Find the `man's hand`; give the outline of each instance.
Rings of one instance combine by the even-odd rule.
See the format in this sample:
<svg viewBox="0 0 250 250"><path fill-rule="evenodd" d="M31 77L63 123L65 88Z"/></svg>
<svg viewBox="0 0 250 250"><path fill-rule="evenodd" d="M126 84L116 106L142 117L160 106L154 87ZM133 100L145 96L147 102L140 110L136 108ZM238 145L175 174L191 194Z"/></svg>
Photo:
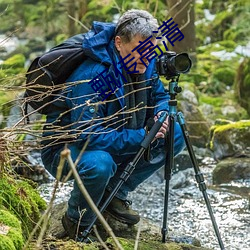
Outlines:
<svg viewBox="0 0 250 250"><path fill-rule="evenodd" d="M155 137L156 138L154 139L165 138L166 133L168 132L169 128L168 115L167 117L163 123L161 127L157 133ZM155 122L157 121L160 116L162 112L163 112L165 111L160 111L154 118Z"/></svg>

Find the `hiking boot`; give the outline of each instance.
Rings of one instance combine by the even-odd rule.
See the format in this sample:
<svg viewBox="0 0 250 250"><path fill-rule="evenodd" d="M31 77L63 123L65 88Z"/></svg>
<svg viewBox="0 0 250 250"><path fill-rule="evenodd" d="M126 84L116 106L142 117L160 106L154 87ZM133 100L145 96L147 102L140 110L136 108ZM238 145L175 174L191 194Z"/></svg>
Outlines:
<svg viewBox="0 0 250 250"><path fill-rule="evenodd" d="M116 197L115 196L108 206L105 211L117 220L121 222L126 224L131 225L137 224L140 220L140 217L138 213L130 208L131 204L132 206L132 201L126 200L122 200Z"/></svg>
<svg viewBox="0 0 250 250"><path fill-rule="evenodd" d="M62 218L62 224L66 234L65 236L68 236L69 238L79 242L91 243L92 242L97 241L97 238L91 234L85 239L82 234L86 228L86 227L81 226L70 218L68 216L66 212Z"/></svg>

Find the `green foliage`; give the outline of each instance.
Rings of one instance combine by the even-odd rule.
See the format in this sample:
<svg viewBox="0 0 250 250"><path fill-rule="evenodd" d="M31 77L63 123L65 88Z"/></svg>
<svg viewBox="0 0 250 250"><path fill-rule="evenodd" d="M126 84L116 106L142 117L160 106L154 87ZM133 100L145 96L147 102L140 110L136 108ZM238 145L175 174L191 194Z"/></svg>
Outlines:
<svg viewBox="0 0 250 250"><path fill-rule="evenodd" d="M220 12L217 14L214 21L210 23L209 29L209 33L210 31L212 41L218 41L223 40L223 37L224 31L231 27L231 24L233 20L234 16L233 12L229 11L227 10Z"/></svg>
<svg viewBox="0 0 250 250"><path fill-rule="evenodd" d="M196 26L197 38L198 45L201 45L205 43L207 37L209 37L212 42L226 40L230 40L235 42L238 44L245 45L249 41L250 35L250 30L247 23L250 23L250 2L246 0L240 0L236 1L232 0L224 1L218 0L214 1L208 0L204 0L202 4L196 4L197 17L198 22ZM215 19L211 21L206 20L205 23L203 12L205 8L211 12L209 13L215 14Z"/></svg>
<svg viewBox="0 0 250 250"><path fill-rule="evenodd" d="M250 104L249 100L250 90L250 59L248 58L246 58L241 64L238 69L237 74L235 81L235 95L237 99L243 108L244 107L247 111L250 116Z"/></svg>

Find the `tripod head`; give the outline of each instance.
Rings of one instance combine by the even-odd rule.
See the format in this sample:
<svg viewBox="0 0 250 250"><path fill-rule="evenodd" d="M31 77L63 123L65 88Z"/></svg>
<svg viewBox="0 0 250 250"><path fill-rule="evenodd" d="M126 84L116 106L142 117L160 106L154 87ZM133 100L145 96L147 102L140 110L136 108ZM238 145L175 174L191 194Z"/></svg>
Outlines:
<svg viewBox="0 0 250 250"><path fill-rule="evenodd" d="M181 93L182 89L179 85L178 87L179 76L175 77L177 78L172 78L170 82L169 83L169 87L168 91L170 95L170 100L176 99L175 98L178 93Z"/></svg>

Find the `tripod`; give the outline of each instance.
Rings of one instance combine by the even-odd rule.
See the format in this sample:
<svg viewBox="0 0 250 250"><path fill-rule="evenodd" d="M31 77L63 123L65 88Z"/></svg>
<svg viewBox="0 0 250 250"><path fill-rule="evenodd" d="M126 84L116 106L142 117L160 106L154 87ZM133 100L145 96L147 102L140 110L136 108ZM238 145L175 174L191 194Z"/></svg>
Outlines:
<svg viewBox="0 0 250 250"><path fill-rule="evenodd" d="M200 170L190 141L189 134L187 130L183 114L180 112L177 113L177 100L175 99L176 95L183 90L178 85L179 75L176 80L172 79L169 84L169 92L170 96L169 105L169 112L168 116L169 122L169 130L168 134L166 138L166 143L167 149L165 165L165 192L164 211L162 231L162 242L165 243L166 241L166 235L168 231L167 226L168 207L169 189L169 185L171 177L174 164L174 125L176 117L180 125L189 155L194 168L196 181L197 181L199 188L203 195L213 226L218 242L220 246L221 250L225 250L220 234L214 215L212 209L206 190L206 186L203 175Z"/></svg>
<svg viewBox="0 0 250 250"><path fill-rule="evenodd" d="M183 134L190 157L194 167L196 180L199 185L199 188L202 193L206 203L207 208L209 212L210 216L221 250L225 249L220 235L206 191L206 187L203 176L199 169L197 161L191 145L187 129L185 123L183 115L179 112L176 111L177 101L174 97L183 90L178 86L178 82L179 76L176 80L172 79L169 84L169 92L170 96L169 105L169 114L166 112L162 112L159 118L155 123L150 131L141 144L141 148L140 149L134 158L126 167L121 175L118 183L106 200L99 209L101 213L105 210L112 200L124 182L127 180L134 170L138 162L153 140L155 136L161 127L168 115L169 117L169 130L167 138L166 137L167 149L165 167L165 178L166 182L165 189L164 212L163 218L162 237L162 242L165 243L166 242L167 226L168 202L169 190L169 182L171 178L174 161L174 123L177 116ZM88 236L92 229L97 219L96 215L93 220L90 224L84 231L82 234L83 241L87 240Z"/></svg>

